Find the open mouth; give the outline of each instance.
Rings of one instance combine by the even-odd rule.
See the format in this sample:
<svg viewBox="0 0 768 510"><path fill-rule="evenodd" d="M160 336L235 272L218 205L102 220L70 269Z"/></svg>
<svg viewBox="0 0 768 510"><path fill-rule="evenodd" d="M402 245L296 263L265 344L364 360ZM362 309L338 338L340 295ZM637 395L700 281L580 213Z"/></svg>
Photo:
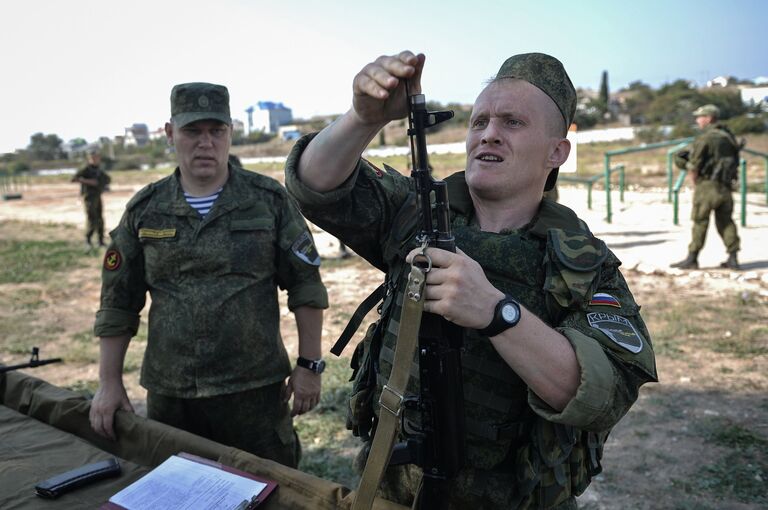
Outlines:
<svg viewBox="0 0 768 510"><path fill-rule="evenodd" d="M478 155L476 159L486 162L501 162L505 160L501 157L497 155L486 153L480 153L482 154Z"/></svg>

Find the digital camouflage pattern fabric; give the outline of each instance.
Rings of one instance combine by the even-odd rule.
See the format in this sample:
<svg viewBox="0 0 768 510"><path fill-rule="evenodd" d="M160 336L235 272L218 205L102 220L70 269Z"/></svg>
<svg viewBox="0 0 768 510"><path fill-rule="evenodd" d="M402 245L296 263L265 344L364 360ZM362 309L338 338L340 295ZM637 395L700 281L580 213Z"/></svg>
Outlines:
<svg viewBox="0 0 768 510"><path fill-rule="evenodd" d="M172 121L180 127L193 122L206 119L218 120L226 124L231 124L228 89L224 86L207 83L197 82L180 84L173 87L171 94L171 105Z"/></svg>
<svg viewBox="0 0 768 510"><path fill-rule="evenodd" d="M230 166L230 177L210 213L204 219L185 201L179 181L179 171L143 189L130 201L118 227L111 232L111 241L104 264L101 305L94 328L96 336L135 335L147 291L152 297L146 353L142 365L141 382L144 387L163 395L182 398L200 398L253 389L284 380L291 373L291 366L280 336L277 286L288 291L288 306L292 310L300 306L327 308L327 293L320 279L318 266L299 257L292 248L298 239L302 239L303 253L312 253L305 240L309 229L282 186L272 179Z"/></svg>
<svg viewBox="0 0 768 510"><path fill-rule="evenodd" d="M481 264L493 286L514 296L540 318L566 336L573 346L582 371L580 392L562 413L556 413L533 394L496 352L489 341L473 330L467 330L462 358L467 426L468 463L455 481L451 494L452 509L573 508L575 495L580 494L599 470L602 442L610 429L630 408L642 383L656 380L655 362L649 335L626 283L618 270L619 262L568 208L544 200L536 218L524 229L495 233L481 232L473 222L474 210L462 172L447 178L452 227L458 247ZM309 219L342 240L372 264L386 272L387 291L379 322L371 328L352 358L355 372L349 426L364 438L369 431L382 383L387 381L391 368L402 299L404 257L415 245L417 222L412 180L385 166L383 173L362 159L355 173L342 186L327 193L317 193L302 185L295 172L301 152L311 139L311 135L298 141L286 163L286 186ZM587 321L588 313L609 312L628 321L637 337L632 340L645 348L632 353ZM382 488L384 496L408 505L417 481L413 467L390 468ZM409 392L418 392L418 371L412 367ZM611 296L620 306L593 299L594 294ZM418 423L418 417L406 415L407 420Z"/></svg>

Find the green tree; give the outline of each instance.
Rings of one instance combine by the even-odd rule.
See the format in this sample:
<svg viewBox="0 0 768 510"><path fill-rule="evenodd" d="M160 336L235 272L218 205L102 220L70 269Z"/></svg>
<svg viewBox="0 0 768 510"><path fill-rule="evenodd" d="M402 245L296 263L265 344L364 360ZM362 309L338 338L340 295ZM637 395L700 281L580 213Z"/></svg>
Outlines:
<svg viewBox="0 0 768 510"><path fill-rule="evenodd" d="M674 125L683 122L692 122L692 113L695 108L705 103L704 97L686 80L677 80L670 84L666 84L660 88L655 97L648 106L646 111L647 121L652 123L669 124Z"/></svg>
<svg viewBox="0 0 768 510"><path fill-rule="evenodd" d="M61 148L62 142L61 138L54 134L45 135L41 132L32 135L30 139L30 143L27 149L32 159L48 161L62 158L64 155Z"/></svg>
<svg viewBox="0 0 768 510"><path fill-rule="evenodd" d="M655 96L653 89L647 84L640 81L636 81L629 84L626 90L632 93L626 98L625 107L627 112L630 116L632 124L644 124L646 121L647 111Z"/></svg>
<svg viewBox="0 0 768 510"><path fill-rule="evenodd" d="M741 115L747 112L747 107L743 104L739 91L730 89L712 89L701 92L705 104L715 104L720 110L720 119L727 119Z"/></svg>
<svg viewBox="0 0 768 510"><path fill-rule="evenodd" d="M607 71L603 71L601 79L599 94L599 101L598 106L600 109L600 113L603 117L608 111L609 97L608 75Z"/></svg>

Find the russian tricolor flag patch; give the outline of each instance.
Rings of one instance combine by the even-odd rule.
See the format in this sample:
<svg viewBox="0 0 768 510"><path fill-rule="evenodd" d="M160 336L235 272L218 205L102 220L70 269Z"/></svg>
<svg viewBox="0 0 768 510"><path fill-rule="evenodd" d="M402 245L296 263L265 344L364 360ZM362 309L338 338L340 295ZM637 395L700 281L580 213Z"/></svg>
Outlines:
<svg viewBox="0 0 768 510"><path fill-rule="evenodd" d="M595 293L592 297L589 303L590 306L610 306L618 308L621 308L621 305L617 299L613 296L609 294L605 293Z"/></svg>

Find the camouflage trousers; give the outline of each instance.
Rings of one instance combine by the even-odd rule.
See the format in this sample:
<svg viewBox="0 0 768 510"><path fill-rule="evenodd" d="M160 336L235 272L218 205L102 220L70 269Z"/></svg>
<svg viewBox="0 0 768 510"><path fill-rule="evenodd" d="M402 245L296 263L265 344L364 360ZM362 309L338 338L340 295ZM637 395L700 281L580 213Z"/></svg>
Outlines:
<svg viewBox="0 0 768 510"><path fill-rule="evenodd" d="M263 458L269 459L293 468L297 468L301 455L301 446L293 426L288 405L282 399L283 383L276 383L268 386L238 393L205 398L187 399L164 396L151 391L147 392L147 413L150 418L226 445L235 447Z"/></svg>
<svg viewBox="0 0 768 510"><path fill-rule="evenodd" d="M704 246L711 213L714 210L716 228L725 245L727 253L737 252L740 248L740 242L735 224L732 218L733 208L733 201L731 189L726 185L716 181L708 180L701 180L695 185L692 214L693 225L692 232L692 240L689 246L689 252L699 252Z"/></svg>
<svg viewBox="0 0 768 510"><path fill-rule="evenodd" d="M86 217L86 239L90 241L93 234L96 233L98 237L98 241L102 243L104 236L104 232L103 209L101 196L97 196L84 199L84 206Z"/></svg>

